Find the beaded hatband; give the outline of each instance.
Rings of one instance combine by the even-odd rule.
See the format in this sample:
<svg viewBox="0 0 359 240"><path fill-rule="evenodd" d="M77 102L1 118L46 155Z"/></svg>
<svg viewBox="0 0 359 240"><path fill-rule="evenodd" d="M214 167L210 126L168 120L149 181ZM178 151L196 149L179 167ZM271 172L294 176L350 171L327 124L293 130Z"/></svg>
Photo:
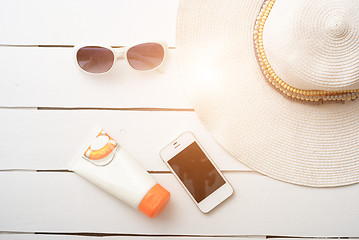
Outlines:
<svg viewBox="0 0 359 240"><path fill-rule="evenodd" d="M269 63L264 50L263 43L263 33L264 25L275 2L275 0L266 0L264 3L256 20L254 28L254 45L257 55L257 59L260 65L262 73L267 80L279 91L286 96L293 100L298 100L306 102L313 102L320 103L337 101L338 102L342 102L348 100L355 100L359 95L359 89L351 90L334 91L316 90L303 90L295 88L289 85L279 78L274 71Z"/></svg>

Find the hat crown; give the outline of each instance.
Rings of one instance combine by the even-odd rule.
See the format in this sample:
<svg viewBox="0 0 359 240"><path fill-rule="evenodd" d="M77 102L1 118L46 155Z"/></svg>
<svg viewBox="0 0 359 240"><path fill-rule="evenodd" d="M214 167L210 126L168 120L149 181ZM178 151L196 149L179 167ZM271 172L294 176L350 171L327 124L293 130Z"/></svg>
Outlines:
<svg viewBox="0 0 359 240"><path fill-rule="evenodd" d="M330 19L325 23L325 28L329 37L337 38L341 38L348 34L349 28L349 24L346 20L341 17L334 17Z"/></svg>
<svg viewBox="0 0 359 240"><path fill-rule="evenodd" d="M310 90L325 90L329 91L348 90L359 89L359 1L353 0L335 1L337 0L276 0L265 23L263 33L263 44L268 60L277 76L289 85L299 89Z"/></svg>

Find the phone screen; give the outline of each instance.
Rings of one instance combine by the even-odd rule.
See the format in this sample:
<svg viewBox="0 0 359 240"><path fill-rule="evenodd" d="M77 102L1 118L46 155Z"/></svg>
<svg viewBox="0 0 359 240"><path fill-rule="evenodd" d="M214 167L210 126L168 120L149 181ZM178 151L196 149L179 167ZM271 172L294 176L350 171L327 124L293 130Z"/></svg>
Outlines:
<svg viewBox="0 0 359 240"><path fill-rule="evenodd" d="M225 180L224 180L196 142L195 141L168 161L169 164L174 171L181 180L192 195L198 203L200 202L220 187L225 184Z"/></svg>

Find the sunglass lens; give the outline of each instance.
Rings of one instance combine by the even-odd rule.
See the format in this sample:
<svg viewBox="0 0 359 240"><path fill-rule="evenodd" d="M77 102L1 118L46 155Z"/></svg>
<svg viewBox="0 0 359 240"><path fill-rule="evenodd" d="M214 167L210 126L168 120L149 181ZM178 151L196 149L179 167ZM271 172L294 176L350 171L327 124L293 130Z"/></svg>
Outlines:
<svg viewBox="0 0 359 240"><path fill-rule="evenodd" d="M134 69L139 70L150 70L155 68L159 66L162 62L164 58L165 51L161 44L155 43L143 43L145 44L140 44L133 47L128 50L127 54L127 58L129 63Z"/></svg>
<svg viewBox="0 0 359 240"><path fill-rule="evenodd" d="M114 55L112 51L108 49L103 47L93 46L87 46L79 49L77 53L77 61L79 66L85 71L91 73L104 73L110 70L114 62Z"/></svg>

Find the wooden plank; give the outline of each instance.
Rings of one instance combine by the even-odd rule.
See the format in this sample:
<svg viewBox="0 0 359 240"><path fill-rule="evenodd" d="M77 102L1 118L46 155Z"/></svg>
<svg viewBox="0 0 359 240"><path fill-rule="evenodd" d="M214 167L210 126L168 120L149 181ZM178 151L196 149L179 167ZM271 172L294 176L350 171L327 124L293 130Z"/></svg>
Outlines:
<svg viewBox="0 0 359 240"><path fill-rule="evenodd" d="M0 71L1 75L0 88L0 107L115 107L120 108L143 107L170 108L191 108L183 89L177 71L174 50L170 50L164 74L156 71L145 72L135 71L123 60L117 61L111 72L105 75L92 75L84 73L75 65L73 48L48 47L44 48L32 47L0 47Z"/></svg>
<svg viewBox="0 0 359 240"><path fill-rule="evenodd" d="M171 174L156 174L152 175L172 194L170 202L161 214L156 219L150 219L72 173L4 172L0 172L0 202L1 206L0 221L0 231L41 232L82 232L136 234L187 235L224 236L261 235L315 237L359 237L359 230L357 226L359 219L359 203L355 200L359 193L359 184L344 187L317 189L288 184L254 173L224 173L235 189L234 195L208 214L202 214Z"/></svg>
<svg viewBox="0 0 359 240"><path fill-rule="evenodd" d="M94 110L71 111L55 110L32 110L0 109L0 153L1 157L0 169L67 169L74 156L85 142L90 132L99 125L105 129L132 155L149 171L169 171L160 158L158 151L183 132L192 131L196 135L219 167L223 170L250 170L220 147L204 128L194 112L152 111L116 111Z"/></svg>
<svg viewBox="0 0 359 240"><path fill-rule="evenodd" d="M41 44L46 45L50 44L61 45L73 45L80 42L106 42L110 45L127 45L147 39L151 40L160 39L167 41L170 45L174 46L175 40L175 25L178 1L155 0L149 1L135 0L119 1L115 0L93 1L79 0L75 2L70 0L55 1L35 0L30 1L22 0L6 0L2 2L0 10L0 44L33 44L37 45Z"/></svg>

